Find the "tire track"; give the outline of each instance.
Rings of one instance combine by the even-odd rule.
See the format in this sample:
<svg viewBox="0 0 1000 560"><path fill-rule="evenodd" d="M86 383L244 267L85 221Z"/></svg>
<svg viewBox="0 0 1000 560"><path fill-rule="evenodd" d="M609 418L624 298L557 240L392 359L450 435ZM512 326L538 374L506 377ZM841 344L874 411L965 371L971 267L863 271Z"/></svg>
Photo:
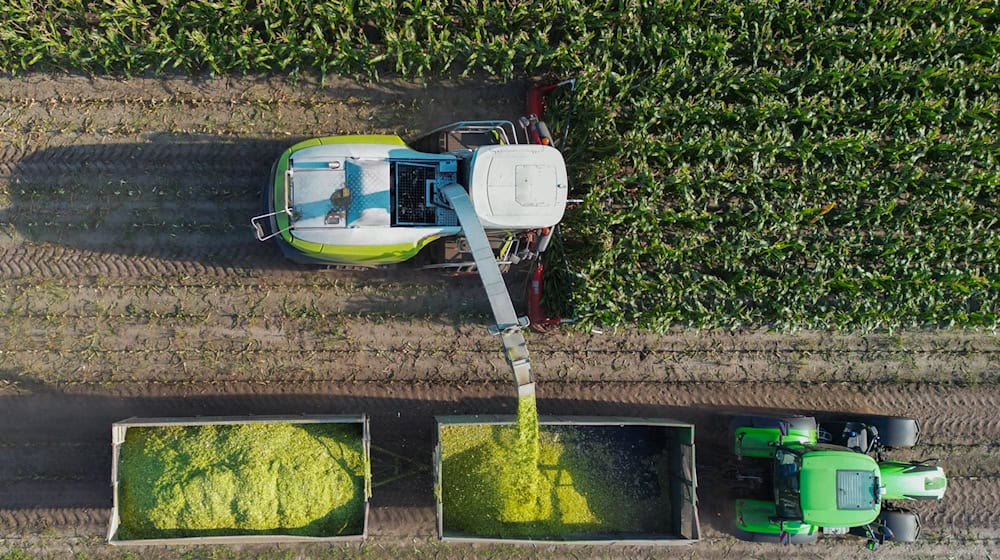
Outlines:
<svg viewBox="0 0 1000 560"><path fill-rule="evenodd" d="M874 401L864 387L790 386L783 384L731 383L732 391L720 391L724 384L579 383L542 382L537 386L542 414L591 414L664 417L718 415L736 411L768 410L778 413L812 410L907 415L922 419L922 444L954 446L964 438L968 445L990 449L1000 438L1000 419L981 414L983 407L995 407L1000 398L1000 387L970 389L958 388L896 387ZM294 412L320 412L346 408L345 413L376 413L384 409L394 414L417 404L423 410L442 408L463 413L509 413L514 398L509 383L459 383L437 384L428 382L352 383L325 380L305 381L267 379L259 381L229 381L215 385L200 383L174 386L140 381L106 386L67 386L65 392L47 384L35 387L33 393L5 397L8 406L0 418L36 417L43 410L62 402L58 409L75 410L87 417L94 401L121 414L142 414L147 406L155 406L156 415L196 415L217 409L219 414L272 414ZM972 422L970 429L956 429L958 425ZM14 429L5 441L19 432ZM95 439L105 437L101 431Z"/></svg>
<svg viewBox="0 0 1000 560"><path fill-rule="evenodd" d="M24 538L27 534L53 531L61 536L96 536L105 534L110 520L110 507L106 508L47 508L25 509L0 509L0 537L7 539Z"/></svg>
<svg viewBox="0 0 1000 560"><path fill-rule="evenodd" d="M110 461L110 446L108 441L93 442L51 442L44 444L33 442L23 442L13 445L0 445L0 485L8 483L39 483L47 481L66 482L88 482L98 480L102 482L107 478L104 474L105 468Z"/></svg>
<svg viewBox="0 0 1000 560"><path fill-rule="evenodd" d="M274 247L256 242L248 223L251 216L259 212L259 194L266 182L270 165L288 140L229 143L104 144L49 147L27 152L14 148L5 149L7 180L18 186L7 189L7 205L0 217L16 234L11 236L16 244L1 244L7 252L25 248L18 237L38 243L51 243L71 250L92 252L89 259L51 259L43 263L34 255L5 255L7 262L0 275L17 278L26 274L53 277L81 274L123 274L121 255L159 262L155 272L199 274L199 270L178 270L166 261L190 263L207 267L234 266L250 269L277 263ZM208 183L217 183L215 187L196 189ZM265 258L260 249L271 249Z"/></svg>
<svg viewBox="0 0 1000 560"><path fill-rule="evenodd" d="M359 277L359 271L298 265L286 259L273 244L256 242L248 228L246 239L232 244L214 244L209 247L143 247L119 254L47 244L0 245L0 279L17 280L58 279L73 278L75 284L97 280L104 283L129 281L143 284L171 282L196 282L199 286L216 278L223 284L232 282L233 278L245 279L249 284L259 284L261 276L266 275L265 285L278 279L296 286L315 282L316 276L349 279ZM399 272L377 270L363 272L377 277L402 276L404 269ZM440 282L439 274L434 280L421 271L410 270L408 276L427 279L428 283Z"/></svg>
<svg viewBox="0 0 1000 560"><path fill-rule="evenodd" d="M107 475L100 477L89 477L79 480L43 476L32 479L10 480L0 480L0 510L31 509L51 509L112 508L112 495L110 483L110 468L101 473Z"/></svg>
<svg viewBox="0 0 1000 560"><path fill-rule="evenodd" d="M290 137L278 139L242 138L233 136L229 141L184 141L183 137L164 141L150 141L146 143L126 143L72 144L27 148L10 145L0 146L0 164L15 165L42 165L49 164L87 166L108 165L111 170L131 167L142 168L152 164L164 164L179 165L187 162L196 166L200 164L233 165L232 169L245 169L250 165L257 165L266 170L284 149L305 138L301 137Z"/></svg>
<svg viewBox="0 0 1000 560"><path fill-rule="evenodd" d="M925 530L945 534L959 535L968 534L974 537L1000 538L1000 479L959 479L950 479L945 496L940 502L912 502L912 508L919 514Z"/></svg>
<svg viewBox="0 0 1000 560"><path fill-rule="evenodd" d="M500 84L490 81L470 81L415 84L388 79L366 84L329 77L322 81L301 76L294 84L281 77L208 79L194 82L180 78L112 80L99 77L40 76L36 79L21 77L0 79L0 108L7 113L8 144L60 143L81 143L88 140L101 141L112 135L168 137L201 134L208 137L262 135L277 137L293 135L412 132L429 130L456 120L515 119L522 113L526 82Z"/></svg>
<svg viewBox="0 0 1000 560"><path fill-rule="evenodd" d="M270 166L285 149L303 138L290 138L278 140L243 139L238 141L234 138L227 142L181 142L119 143L53 146L31 149L8 145L0 149L0 178L31 184L46 183L35 188L42 189L49 185L60 184L67 179L79 183L88 183L80 178L108 176L123 178L130 184L142 184L151 178L175 180L186 178L225 177L261 186L267 182ZM89 181L102 184L104 181Z"/></svg>
<svg viewBox="0 0 1000 560"><path fill-rule="evenodd" d="M144 278L170 276L228 277L249 275L266 270L290 271L302 269L287 261L275 247L250 240L235 247L215 246L202 249L149 249L140 254L112 254L96 251L48 246L23 245L12 247L0 247L0 278L77 278L84 276L110 278Z"/></svg>
<svg viewBox="0 0 1000 560"><path fill-rule="evenodd" d="M267 182L270 165L280 154L280 150L272 157L254 162L250 165L236 161L220 161L193 159L185 161L181 158L175 161L146 160L134 155L128 159L117 161L100 159L77 162L68 157L59 156L51 159L37 156L37 152L29 154L25 160L0 161L0 178L38 187L31 195L37 196L43 193L41 189L70 184L99 184L105 184L108 178L122 179L128 183L162 183L180 180L203 180L216 178L240 185L251 184L263 187Z"/></svg>
<svg viewBox="0 0 1000 560"><path fill-rule="evenodd" d="M120 385L130 392L158 386L167 391L182 391L186 387L223 387L243 382L304 387L306 391L319 391L329 384L389 383L458 386L507 383L509 372L498 352L457 354L380 349L372 351L346 351L342 353L287 354L277 358L258 353L235 356L223 353L156 353L153 360L136 361L127 366L108 358L42 356L20 362L26 369L42 371L26 379L22 375L8 379L17 386L24 380L29 391L32 383L58 388L96 388L107 384ZM885 385L838 383L791 385L781 380L766 382L663 382L575 379L548 375L549 369L537 368L536 373L543 397L547 388L560 395L568 394L581 401L608 400L604 393L627 399L620 404L725 407L741 409L770 408L797 411L844 411L911 416L922 420L922 441L929 444L991 444L1000 442L1000 417L982 411L1000 409L1000 386L965 387L927 384Z"/></svg>

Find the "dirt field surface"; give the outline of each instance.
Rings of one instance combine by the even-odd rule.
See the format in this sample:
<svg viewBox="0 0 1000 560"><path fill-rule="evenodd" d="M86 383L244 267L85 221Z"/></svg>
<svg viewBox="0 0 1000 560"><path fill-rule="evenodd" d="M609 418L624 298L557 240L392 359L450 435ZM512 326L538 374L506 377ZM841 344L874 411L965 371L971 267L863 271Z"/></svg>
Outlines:
<svg viewBox="0 0 1000 560"><path fill-rule="evenodd" d="M788 549L738 542L729 534L729 502L739 491L725 437L728 413L739 411L839 411L910 415L922 420L922 446L896 456L908 459L937 458L950 475L948 493L941 503L921 503L923 542L882 548L882 558L982 558L1000 555L1000 343L992 332L939 331L865 335L749 332L560 332L529 336L541 413L668 417L695 422L703 543L683 548L475 547L436 542L430 464L434 415L514 412L516 402L498 340L486 332L490 311L476 279L445 277L404 267L372 271L326 271L293 266L273 246L256 242L249 226L272 161L286 146L303 137L349 133L414 133L455 120L518 116L525 84L431 84L288 83L281 80L117 80L35 75L0 80L0 544L7 557L126 558L129 552L102 544L111 508L110 424L127 417L365 412L371 416L376 484L399 472L409 476L375 487L368 544L337 547L294 546L133 550L131 557L283 558L288 557L374 558L661 557L696 558L859 557L865 553L859 540L828 538L813 547ZM511 291L521 293L523 278L511 276Z"/></svg>

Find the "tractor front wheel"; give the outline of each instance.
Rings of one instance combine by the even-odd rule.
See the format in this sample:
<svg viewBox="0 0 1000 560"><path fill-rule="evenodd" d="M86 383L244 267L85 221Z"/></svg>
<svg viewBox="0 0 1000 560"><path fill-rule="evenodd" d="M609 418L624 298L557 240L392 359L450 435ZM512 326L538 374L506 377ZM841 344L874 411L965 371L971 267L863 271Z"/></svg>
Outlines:
<svg viewBox="0 0 1000 560"><path fill-rule="evenodd" d="M895 542L908 543L916 541L920 531L920 525L918 516L912 512L899 510L883 510L879 517L879 522L889 529L890 533L886 535L887 539Z"/></svg>

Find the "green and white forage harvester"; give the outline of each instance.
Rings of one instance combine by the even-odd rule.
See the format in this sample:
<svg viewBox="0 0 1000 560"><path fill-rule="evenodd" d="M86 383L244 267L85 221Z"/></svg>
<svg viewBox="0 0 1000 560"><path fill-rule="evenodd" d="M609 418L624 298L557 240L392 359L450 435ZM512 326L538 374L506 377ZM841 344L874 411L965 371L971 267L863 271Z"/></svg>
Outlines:
<svg viewBox="0 0 1000 560"><path fill-rule="evenodd" d="M545 123L533 113L515 123L507 120L457 122L431 131L407 143L395 135L352 135L323 137L303 141L287 149L274 164L271 179L263 193L265 212L251 220L259 241L274 240L288 258L299 263L359 266L374 266L401 263L422 254L432 262L427 267L479 273L497 321L491 330L502 337L520 395L535 392L522 330L530 321L516 314L501 272L520 262L535 262L534 297L529 292L529 316L548 320L540 310L540 259L565 211L568 190L567 167ZM544 93L556 86L530 89L528 106L543 110Z"/></svg>
<svg viewBox="0 0 1000 560"><path fill-rule="evenodd" d="M274 239L288 258L301 263L354 265L358 266L394 264L408 260L441 238L468 237L466 230L477 226L507 243L499 257L502 263L529 249L518 245L522 235L553 227L562 219L568 192L566 168L560 151L550 145L530 142L533 134L509 121L456 122L407 143L394 135L354 135L317 138L298 143L287 150L276 161L266 195L268 212L252 219L260 240ZM447 189L451 185L460 185L471 206L476 223L464 223Z"/></svg>
<svg viewBox="0 0 1000 560"><path fill-rule="evenodd" d="M913 462L887 459L888 451L915 446L919 436L919 424L911 418L872 415L824 418L821 425L810 415L779 418L760 416L741 416L731 420L732 447L740 460L771 461L773 500L738 499L735 506L737 536L746 540L798 544L812 544L820 534L837 535L851 534L868 538L868 547L872 550L885 541L913 542L920 530L919 516L901 506L914 500L941 500L948 486L944 470L928 461Z"/></svg>

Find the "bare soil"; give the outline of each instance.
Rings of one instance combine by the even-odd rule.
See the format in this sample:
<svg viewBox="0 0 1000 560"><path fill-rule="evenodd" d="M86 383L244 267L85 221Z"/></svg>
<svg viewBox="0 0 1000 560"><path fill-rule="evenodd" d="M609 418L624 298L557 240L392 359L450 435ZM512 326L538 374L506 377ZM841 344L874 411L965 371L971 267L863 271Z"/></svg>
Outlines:
<svg viewBox="0 0 1000 560"><path fill-rule="evenodd" d="M436 543L430 465L434 415L514 412L517 403L498 341L485 332L490 313L476 279L446 277L402 267L371 271L316 270L287 263L273 246L256 242L249 226L272 161L286 146L303 137L349 133L415 133L457 120L518 116L525 85L478 82L427 84L292 83L279 79L103 79L74 76L31 75L0 79L0 547L43 557L120 557L101 543L110 511L110 424L126 417L312 413L368 413L372 418L376 481L408 475L375 487L367 547L341 547L338 554L385 558L423 554L439 557L561 557L572 553L556 547L463 547ZM907 459L938 458L951 477L944 501L919 504L926 540L910 547L886 547L882 557L982 557L997 553L1000 536L1000 343L992 332L932 331L867 334L676 331L663 335L626 330L588 333L570 329L529 337L541 413L671 417L696 423L703 543L683 549L574 549L579 555L713 558L859 555L861 542L831 538L806 551L736 542L729 534L729 501L744 490L733 482L735 466L725 445L727 414L738 411L843 411L909 415L922 420L922 445L898 455ZM212 557L277 557L289 548L211 549ZM329 550L298 546L295 554L325 556ZM523 277L508 278L512 293L521 294ZM176 551L159 550L151 557L173 557Z"/></svg>

